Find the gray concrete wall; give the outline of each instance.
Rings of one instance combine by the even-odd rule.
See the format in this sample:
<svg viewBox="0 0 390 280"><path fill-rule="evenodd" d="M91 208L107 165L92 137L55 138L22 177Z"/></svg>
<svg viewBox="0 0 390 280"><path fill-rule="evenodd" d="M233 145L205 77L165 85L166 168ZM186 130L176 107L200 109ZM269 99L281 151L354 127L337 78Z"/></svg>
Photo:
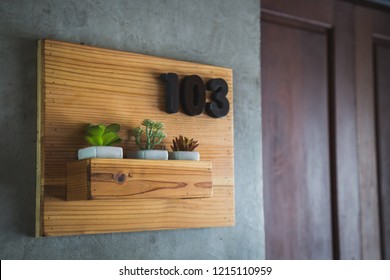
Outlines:
<svg viewBox="0 0 390 280"><path fill-rule="evenodd" d="M260 259L264 258L264 244L261 159L260 76L259 52L260 36L259 24L260 1L256 0L109 0L82 1L48 0L0 0L0 7L0 166L0 259ZM36 41L41 38L49 38L103 47L234 68L235 177L236 227L144 232L51 238L34 238L36 131Z"/></svg>

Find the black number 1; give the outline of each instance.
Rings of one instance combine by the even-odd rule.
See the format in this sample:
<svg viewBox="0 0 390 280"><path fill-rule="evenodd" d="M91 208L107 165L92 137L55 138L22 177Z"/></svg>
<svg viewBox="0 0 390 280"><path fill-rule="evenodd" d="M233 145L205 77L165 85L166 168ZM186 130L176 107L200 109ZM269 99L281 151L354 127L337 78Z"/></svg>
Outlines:
<svg viewBox="0 0 390 280"><path fill-rule="evenodd" d="M175 113L177 113L179 109L179 78L177 74L175 73L167 73L165 74L161 74L160 77L162 81L166 83L166 112L170 114Z"/></svg>

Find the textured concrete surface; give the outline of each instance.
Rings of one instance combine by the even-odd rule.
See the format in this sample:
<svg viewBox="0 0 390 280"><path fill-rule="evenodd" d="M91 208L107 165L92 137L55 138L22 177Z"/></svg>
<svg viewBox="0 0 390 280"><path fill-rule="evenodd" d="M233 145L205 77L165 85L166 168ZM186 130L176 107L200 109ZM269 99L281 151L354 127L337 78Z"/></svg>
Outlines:
<svg viewBox="0 0 390 280"><path fill-rule="evenodd" d="M0 127L2 134L0 138L0 203L1 207L0 222L0 259L260 259L264 258L264 241L262 197L260 92L260 76L259 55L260 33L259 22L260 0L164 0L80 1L0 0ZM34 238L36 129L36 45L39 38L49 38L109 48L222 66L233 68L234 74L235 145L236 227L145 232L50 238Z"/></svg>

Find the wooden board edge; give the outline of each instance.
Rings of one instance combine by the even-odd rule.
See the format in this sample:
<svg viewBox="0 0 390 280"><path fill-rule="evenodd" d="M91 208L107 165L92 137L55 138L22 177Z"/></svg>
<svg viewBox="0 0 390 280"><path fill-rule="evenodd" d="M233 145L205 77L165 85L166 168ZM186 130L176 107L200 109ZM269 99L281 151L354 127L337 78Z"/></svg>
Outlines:
<svg viewBox="0 0 390 280"><path fill-rule="evenodd" d="M35 233L35 237L39 237L43 235L43 196L44 192L42 183L43 167L42 147L41 142L43 134L43 119L42 115L43 107L43 99L44 91L43 87L44 81L43 69L44 65L44 40L40 39L42 40L38 40L37 55L37 127L36 150L36 202Z"/></svg>
<svg viewBox="0 0 390 280"><path fill-rule="evenodd" d="M231 81L232 90L231 92L232 96L231 97L231 101L230 105L229 114L231 114L231 118L230 122L231 126L231 154L232 168L232 172L231 176L232 178L233 190L235 186L235 152L234 148L235 143L234 130L235 126L234 125L234 93L233 89L234 85L233 76L233 69L230 69ZM233 203L235 201L234 199ZM235 205L232 206L235 207Z"/></svg>
<svg viewBox="0 0 390 280"><path fill-rule="evenodd" d="M182 63L184 63L188 65L199 65L205 67L211 67L222 70L232 70L232 68L219 65L206 64L206 63L190 61L188 60L182 60L169 57L160 56L151 54L137 53L126 50L120 49L110 49L108 48L91 45L72 42L67 41L55 40L51 39L47 39L45 40L47 44L55 44L65 46L69 46L69 47L82 45L83 47L87 48L92 51L96 50L99 51L103 50L107 51L108 50L112 52L112 53L123 54L131 54L141 58L144 57L154 57L154 58L166 60L174 62L176 61Z"/></svg>
<svg viewBox="0 0 390 280"><path fill-rule="evenodd" d="M125 233L129 234L139 232L143 232L160 231L158 232L177 230L198 230L202 229L225 228L230 228L235 226L234 220L232 223L221 224L217 225L209 226L202 226L180 227L181 228L173 227L163 227L158 229L150 228L145 229L145 228L129 230L122 230L104 231L106 230L98 231L89 230L85 231L77 231L70 233L46 233L42 236L52 238L70 236L91 235L104 234L121 233Z"/></svg>
<svg viewBox="0 0 390 280"><path fill-rule="evenodd" d="M201 160L197 161L185 160L160 160L138 159L130 159L124 158L120 159L98 158L90 158L89 161L90 165L94 166L95 165L108 165L112 166L112 164L122 164L120 165L127 164L132 165L136 164L141 165L161 165L165 167L174 167L176 166L181 167L185 167L189 165L194 165L203 168L208 169L212 169L212 160ZM80 160L74 160L73 162L77 162Z"/></svg>
<svg viewBox="0 0 390 280"><path fill-rule="evenodd" d="M44 234L45 237L54 236L71 236L89 234L96 234L117 233L121 232L128 233L144 231L156 231L167 230L207 228L226 227L234 227L235 225L236 218L234 206L235 206L235 191L233 185L219 185L215 187L226 194L221 196L221 198L226 196L226 200L231 200L231 204L225 204L226 208L224 206L225 211L220 213L227 216L225 219L221 218L217 224L211 221L204 220L200 223L189 225L185 222L180 225L174 224L176 222L170 222L161 224L160 221L156 221L159 226L144 227L142 223L138 226L129 228L126 225L132 226L131 222L127 223L123 223L124 227L120 229L87 229L82 226L76 230L67 231L53 231L53 227L68 227L66 225L55 222L55 225L46 224ZM54 201L44 201L49 204L45 214L45 220L48 219L53 223L56 219L56 210L52 207L62 207L69 203L71 206L70 210L75 207L81 206L80 201L71 201L73 202L61 201L58 204ZM197 209L196 205L192 205L192 199L175 199L182 202L178 208L187 209L190 205L190 208ZM110 202L92 200L88 203L95 204L96 208L101 203L106 206ZM172 211L165 209L160 204L161 214L170 216L172 215ZM130 207L136 209L151 209L149 208L138 204L137 206L131 203ZM115 204L122 205L130 200L122 200L124 199L115 201ZM145 199L146 203L151 203L151 201L162 201L159 199ZM208 211L215 211L214 204L207 204L211 207ZM181 212L174 209L177 207L172 207L174 215ZM222 206L223 202L220 198L218 205ZM71 219L75 215L70 214L69 218ZM210 200L207 197L205 201ZM170 199L166 199L166 201L170 201ZM62 218L58 221L61 222ZM64 214L69 215L70 213Z"/></svg>

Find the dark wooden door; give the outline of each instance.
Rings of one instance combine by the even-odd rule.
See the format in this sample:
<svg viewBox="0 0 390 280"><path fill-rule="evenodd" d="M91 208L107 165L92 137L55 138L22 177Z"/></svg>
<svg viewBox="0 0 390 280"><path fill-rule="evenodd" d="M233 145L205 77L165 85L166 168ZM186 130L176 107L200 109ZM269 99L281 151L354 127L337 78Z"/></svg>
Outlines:
<svg viewBox="0 0 390 280"><path fill-rule="evenodd" d="M262 77L264 196L266 247L266 258L274 259L380 259L380 229L382 229L382 251L388 250L390 241L390 177L388 172L390 159L389 105L389 45L383 43L390 38L381 35L380 47L376 37L389 31L390 26L386 20L376 15L378 11L358 6L346 1L330 0L263 0L261 20L262 43L261 47ZM376 94L378 111L374 110L374 81L376 81ZM376 150L386 159L377 158ZM375 135L375 116L378 121ZM378 165L380 172L379 181L377 177ZM376 50L376 59L373 55L372 49Z"/></svg>
<svg viewBox="0 0 390 280"><path fill-rule="evenodd" d="M354 10L355 26L354 30L355 38L355 69L357 113L357 132L359 161L360 209L361 216L360 227L362 258L367 259L390 258L390 171L389 167L390 161L390 116L389 112L390 100L390 85L389 81L390 67L390 4L388 7L380 6L372 7L356 6Z"/></svg>
<svg viewBox="0 0 390 280"><path fill-rule="evenodd" d="M304 259L333 259L331 192L330 176L329 129L328 36L326 29L263 12L262 33L263 146L264 156L264 179L266 250L267 258Z"/></svg>

